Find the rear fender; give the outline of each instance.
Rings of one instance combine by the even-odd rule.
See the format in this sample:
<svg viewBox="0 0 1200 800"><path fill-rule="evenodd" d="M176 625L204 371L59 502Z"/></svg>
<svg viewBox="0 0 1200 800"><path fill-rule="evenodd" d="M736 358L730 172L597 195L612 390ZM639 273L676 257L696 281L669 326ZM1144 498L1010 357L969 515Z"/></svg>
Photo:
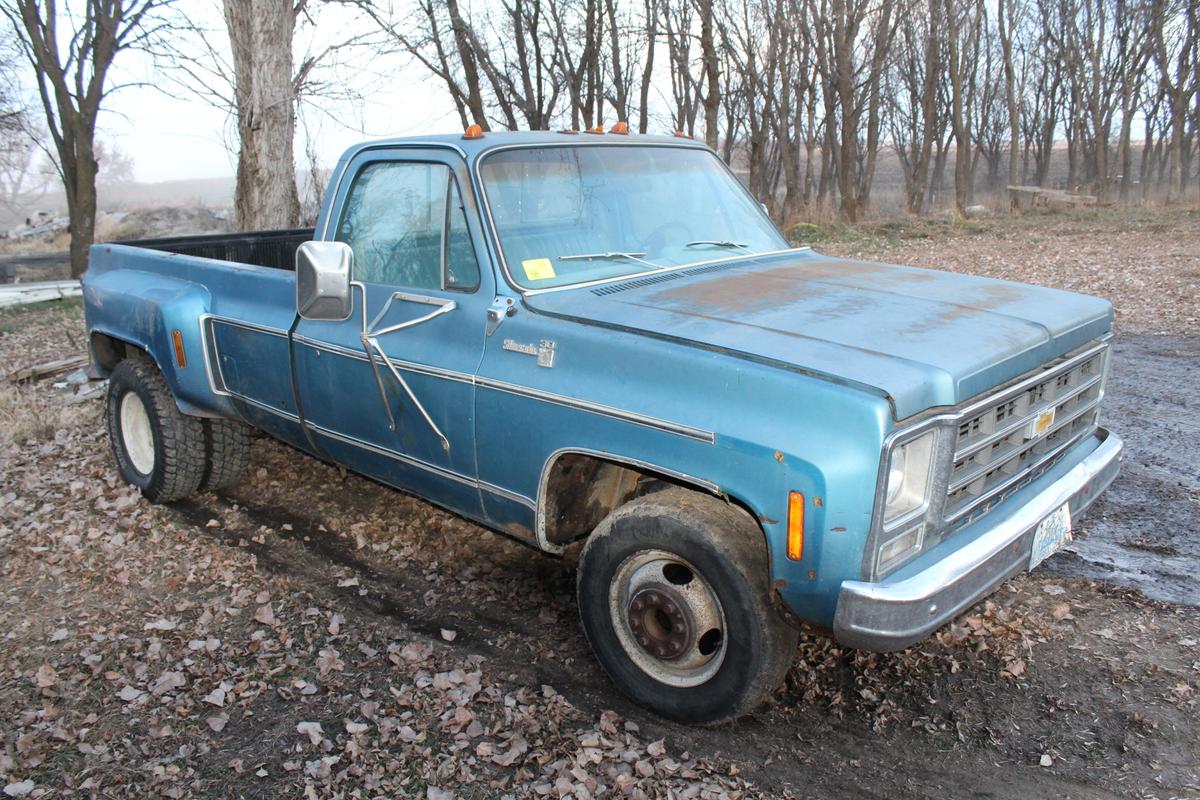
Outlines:
<svg viewBox="0 0 1200 800"><path fill-rule="evenodd" d="M215 417L237 417L228 398L214 394L210 386L203 342L202 316L210 311L211 299L208 289L197 283L143 271L116 269L84 277L83 293L93 373L105 375L113 362L110 344L102 337L107 337L144 351L159 367L181 411L189 415ZM179 331L183 347L183 362L177 359L173 337L175 331Z"/></svg>

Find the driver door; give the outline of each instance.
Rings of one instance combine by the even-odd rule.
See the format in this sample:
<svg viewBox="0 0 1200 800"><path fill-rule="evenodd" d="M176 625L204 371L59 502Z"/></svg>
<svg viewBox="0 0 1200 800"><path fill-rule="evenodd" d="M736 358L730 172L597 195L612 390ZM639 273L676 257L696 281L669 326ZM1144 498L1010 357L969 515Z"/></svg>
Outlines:
<svg viewBox="0 0 1200 800"><path fill-rule="evenodd" d="M354 308L349 318L339 322L302 320L293 338L293 356L306 431L325 456L388 484L426 496L467 515L480 515L474 435L474 375L482 354L492 287L475 254L482 251L478 222L465 213L464 191L470 191L464 168L453 155L431 150L368 151L349 165L346 174L354 177L334 200L341 216L330 220L331 238L348 243L354 253Z"/></svg>

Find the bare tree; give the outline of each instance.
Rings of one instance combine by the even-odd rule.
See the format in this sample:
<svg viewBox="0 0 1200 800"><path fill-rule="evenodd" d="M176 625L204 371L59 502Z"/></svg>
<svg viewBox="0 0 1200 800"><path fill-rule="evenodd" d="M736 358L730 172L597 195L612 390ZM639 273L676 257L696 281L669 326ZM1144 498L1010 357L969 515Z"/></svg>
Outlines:
<svg viewBox="0 0 1200 800"><path fill-rule="evenodd" d="M807 14L815 29L814 47L826 100L826 146L830 148L840 201L841 217L848 222L859 222L868 206L881 137L881 85L888 54L896 28L896 0L809 0Z"/></svg>
<svg viewBox="0 0 1200 800"><path fill-rule="evenodd" d="M1200 89L1200 10L1195 0L1182 0L1182 9L1176 0L1151 0L1150 42L1154 60L1158 68L1162 89L1166 97L1169 116L1168 170L1167 201L1179 199L1184 191L1189 177L1185 165L1188 159L1187 132L1189 109L1193 97Z"/></svg>
<svg viewBox="0 0 1200 800"><path fill-rule="evenodd" d="M38 97L43 110L57 168L63 183L70 221L71 276L81 276L87 265L88 248L94 239L97 206L96 181L98 166L95 150L97 118L105 99L117 88L109 84L108 77L113 61L123 51L144 45L158 30L162 22L160 13L171 0L87 0L76 11L69 11L57 0L0 0L0 9L16 34L22 51L33 70Z"/></svg>
<svg viewBox="0 0 1200 800"><path fill-rule="evenodd" d="M951 93L951 125L955 142L955 203L959 214L964 213L969 202L972 187L971 160L970 96L973 85L967 76L976 62L983 12L983 0L945 0L944 5L948 51L948 74Z"/></svg>
<svg viewBox="0 0 1200 800"><path fill-rule="evenodd" d="M1018 184L1018 160L1020 149L1020 116L1023 95L1018 93L1016 74L1014 63L1014 40L1019 29L1024 6L1022 0L998 0L997 13L997 24L1004 71L1005 104L1008 116L1009 148L1008 175L1008 185Z"/></svg>
<svg viewBox="0 0 1200 800"><path fill-rule="evenodd" d="M700 23L700 38L703 80L702 102L705 121L705 141L709 147L715 149L718 143L719 112L722 102L720 83L720 60L717 50L717 34L715 30L715 4L718 0L692 0L695 4ZM727 137L732 135L727 130Z"/></svg>

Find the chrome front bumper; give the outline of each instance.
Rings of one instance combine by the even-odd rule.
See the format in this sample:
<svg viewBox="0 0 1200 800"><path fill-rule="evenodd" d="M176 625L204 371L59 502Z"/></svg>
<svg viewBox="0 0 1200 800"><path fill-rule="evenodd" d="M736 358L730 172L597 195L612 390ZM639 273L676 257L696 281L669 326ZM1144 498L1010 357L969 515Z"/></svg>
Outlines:
<svg viewBox="0 0 1200 800"><path fill-rule="evenodd" d="M1028 568L1035 528L1042 520L1069 501L1072 520L1082 513L1115 478L1122 458L1123 442L1115 435L1100 427L1093 436L1102 440L1096 449L994 526L940 560L911 576L878 582L846 581L841 585L833 627L836 639L843 645L873 651L894 651L919 641L994 590L1001 582Z"/></svg>

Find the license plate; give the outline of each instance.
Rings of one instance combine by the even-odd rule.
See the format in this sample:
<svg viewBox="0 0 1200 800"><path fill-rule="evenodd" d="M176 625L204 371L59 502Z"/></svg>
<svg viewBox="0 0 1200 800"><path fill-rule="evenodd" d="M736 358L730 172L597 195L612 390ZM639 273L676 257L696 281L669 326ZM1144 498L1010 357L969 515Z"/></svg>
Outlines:
<svg viewBox="0 0 1200 800"><path fill-rule="evenodd" d="M1031 571L1048 557L1063 548L1072 539L1069 503L1065 504L1039 523L1035 531L1029 566Z"/></svg>

